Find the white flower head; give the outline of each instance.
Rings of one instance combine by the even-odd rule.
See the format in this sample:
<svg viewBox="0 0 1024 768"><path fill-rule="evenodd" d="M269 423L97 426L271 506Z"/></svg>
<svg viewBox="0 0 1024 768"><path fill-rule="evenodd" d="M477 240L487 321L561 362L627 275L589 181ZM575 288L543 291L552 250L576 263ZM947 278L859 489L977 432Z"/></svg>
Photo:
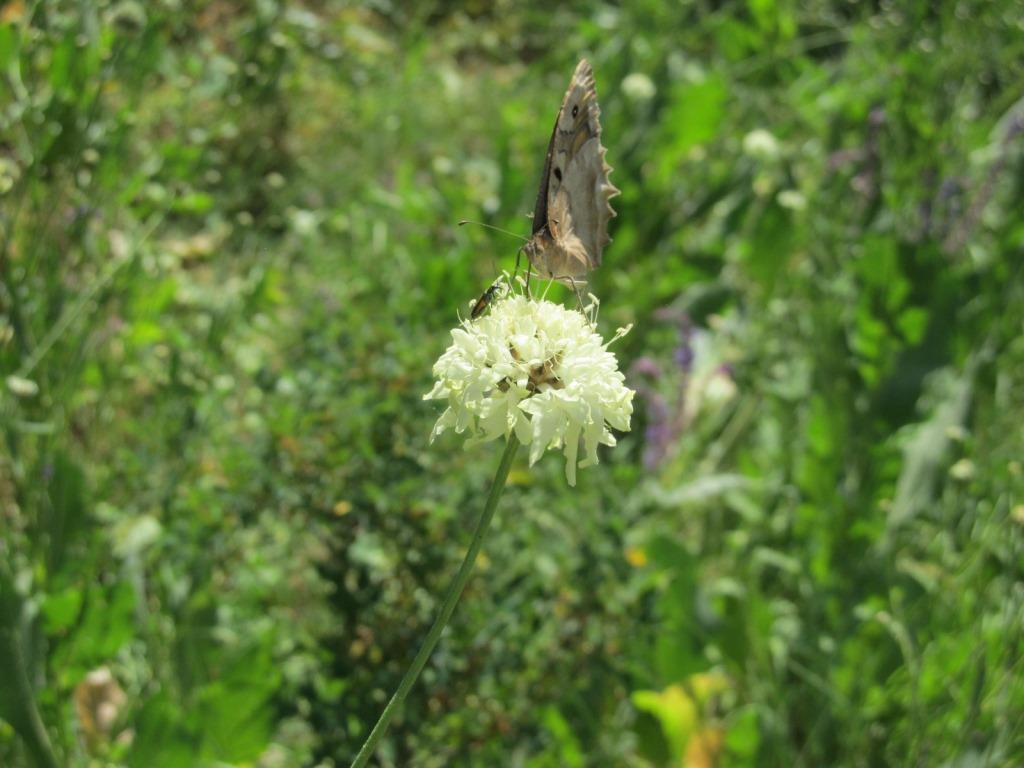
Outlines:
<svg viewBox="0 0 1024 768"><path fill-rule="evenodd" d="M765 160L771 160L779 155L779 142L771 132L759 128L748 133L743 140L743 149L746 154L756 159Z"/></svg>
<svg viewBox="0 0 1024 768"><path fill-rule="evenodd" d="M626 96L630 100L636 102L644 102L649 101L657 94L657 89L650 77L643 73L635 72L626 76L621 83L620 89Z"/></svg>
<svg viewBox="0 0 1024 768"><path fill-rule="evenodd" d="M534 464L548 448L564 448L568 484L575 485L576 469L598 463L597 445L616 445L610 428L629 431L634 392L625 386L614 355L583 313L543 300L535 301L518 294L499 299L486 315L452 330L453 343L434 364L435 386L423 399L447 400L448 407L435 424L430 440L451 427L458 433L469 432L469 444L492 440L515 432L521 443L530 445L530 465ZM581 439L586 456L577 461ZM629 329L619 329L612 341L622 336Z"/></svg>

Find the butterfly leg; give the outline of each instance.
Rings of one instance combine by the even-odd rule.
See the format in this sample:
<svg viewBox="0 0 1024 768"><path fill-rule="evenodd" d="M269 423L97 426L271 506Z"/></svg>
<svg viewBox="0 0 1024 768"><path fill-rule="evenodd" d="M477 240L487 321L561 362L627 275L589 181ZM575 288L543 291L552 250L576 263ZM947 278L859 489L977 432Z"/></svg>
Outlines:
<svg viewBox="0 0 1024 768"><path fill-rule="evenodd" d="M570 284L576 296L580 312L585 315L586 315L585 307L584 307L579 289L575 280L569 276Z"/></svg>
<svg viewBox="0 0 1024 768"><path fill-rule="evenodd" d="M527 296L529 296L529 285L531 274L532 263L528 260L526 269L525 290ZM522 247L516 252L516 259L514 269L512 275L512 279L514 282L515 277L518 273L521 255L523 251Z"/></svg>
<svg viewBox="0 0 1024 768"><path fill-rule="evenodd" d="M581 297L579 286L580 285L571 275L559 278L553 278L553 280L568 280L571 287L577 299L579 310L584 316L588 317L589 323L593 329L594 324L587 313ZM583 282L584 286L587 283Z"/></svg>

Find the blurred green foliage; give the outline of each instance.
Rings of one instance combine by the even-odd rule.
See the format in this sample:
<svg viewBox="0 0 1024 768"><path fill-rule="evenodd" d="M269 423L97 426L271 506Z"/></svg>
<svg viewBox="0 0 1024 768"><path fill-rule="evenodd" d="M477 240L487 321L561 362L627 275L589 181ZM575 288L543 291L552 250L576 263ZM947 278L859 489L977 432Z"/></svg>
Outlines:
<svg viewBox="0 0 1024 768"><path fill-rule="evenodd" d="M412 657L461 554L498 453L494 445L463 452L456 437L425 444L436 409L420 401L450 326L514 254L514 240L454 223L472 217L525 234L551 122L575 60L589 55L596 71L619 216L592 290L603 299L602 330L636 323L616 348L638 394L634 430L570 491L558 457L515 470L490 539L454 621L377 758L388 766L1016 766L1024 762L1024 216L1024 3L794 2L475 3L83 2L49 0L0 6L0 765L171 765L346 766Z"/></svg>

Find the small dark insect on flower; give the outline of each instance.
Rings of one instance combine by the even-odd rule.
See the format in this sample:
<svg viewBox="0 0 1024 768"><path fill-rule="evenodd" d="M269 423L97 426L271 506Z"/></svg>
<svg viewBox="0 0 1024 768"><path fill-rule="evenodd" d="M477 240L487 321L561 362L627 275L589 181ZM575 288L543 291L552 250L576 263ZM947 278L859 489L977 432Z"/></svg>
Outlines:
<svg viewBox="0 0 1024 768"><path fill-rule="evenodd" d="M491 285L479 298L471 309L471 319L476 319L484 313L501 290L502 285L500 281Z"/></svg>

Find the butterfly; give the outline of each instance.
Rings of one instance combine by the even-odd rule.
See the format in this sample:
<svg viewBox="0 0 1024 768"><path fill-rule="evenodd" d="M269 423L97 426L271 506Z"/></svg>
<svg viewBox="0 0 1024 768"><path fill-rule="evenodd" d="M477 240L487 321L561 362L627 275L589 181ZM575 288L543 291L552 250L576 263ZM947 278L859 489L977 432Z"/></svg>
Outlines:
<svg viewBox="0 0 1024 768"><path fill-rule="evenodd" d="M543 278L557 280L575 287L586 282L587 273L601 264L602 249L610 240L607 231L609 220L616 215L608 200L621 192L608 180L611 169L605 161L606 148L601 145L600 111L591 64L585 59L577 65L559 110L548 148L533 217L533 230L524 250L530 263Z"/></svg>

